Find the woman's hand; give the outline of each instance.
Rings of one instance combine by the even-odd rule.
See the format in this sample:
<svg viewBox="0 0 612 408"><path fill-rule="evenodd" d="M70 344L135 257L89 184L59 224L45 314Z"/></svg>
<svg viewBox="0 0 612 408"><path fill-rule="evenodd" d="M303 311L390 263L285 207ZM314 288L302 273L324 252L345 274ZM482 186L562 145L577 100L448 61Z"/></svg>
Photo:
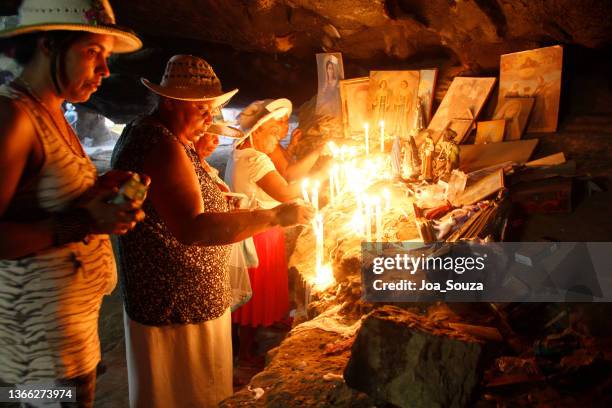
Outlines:
<svg viewBox="0 0 612 408"><path fill-rule="evenodd" d="M287 147L286 151L293 157L295 156L295 149L296 149L303 134L302 130L298 128L296 128L292 131L291 135L291 139L289 144Z"/></svg>
<svg viewBox="0 0 612 408"><path fill-rule="evenodd" d="M77 207L84 208L90 215L93 221L93 233L102 234L124 234L135 227L136 223L142 221L145 215L141 208L144 200L130 200L120 204L109 202L119 194L120 186L132 177L133 173L116 170L111 170L98 178L96 184L83 194L76 204ZM140 175L141 183L147 186L150 184L150 178L144 175Z"/></svg>
<svg viewBox="0 0 612 408"><path fill-rule="evenodd" d="M309 223L314 216L314 207L292 202L290 203L285 203L278 206L273 209L276 214L276 218L280 226L285 227L296 225L304 225Z"/></svg>
<svg viewBox="0 0 612 408"><path fill-rule="evenodd" d="M122 235L134 228L137 223L143 220L145 216L144 211L140 208L143 202L137 201L130 201L120 204L116 204L108 202L119 193L118 187L111 188L99 186L94 186L91 190L87 192L79 207L86 209L92 218L94 223L92 232L98 234L113 234Z"/></svg>

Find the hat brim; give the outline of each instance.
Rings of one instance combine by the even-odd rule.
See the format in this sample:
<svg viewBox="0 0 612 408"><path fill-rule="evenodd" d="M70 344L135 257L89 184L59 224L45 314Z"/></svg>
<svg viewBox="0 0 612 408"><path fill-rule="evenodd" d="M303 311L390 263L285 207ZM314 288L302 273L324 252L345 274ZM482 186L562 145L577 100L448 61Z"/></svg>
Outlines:
<svg viewBox="0 0 612 408"><path fill-rule="evenodd" d="M205 133L210 133L221 136L229 138L238 140L243 138L244 134L242 130L236 128L231 126L229 126L223 123L216 123L212 122L206 129Z"/></svg>
<svg viewBox="0 0 612 408"><path fill-rule="evenodd" d="M212 102L214 106L219 106L228 102L239 90L235 89L229 92L214 96L207 95L202 91L197 89L185 87L177 88L179 87L166 87L153 83L145 78L141 78L141 82L150 90L157 94L168 98L187 101L201 101Z"/></svg>
<svg viewBox="0 0 612 408"><path fill-rule="evenodd" d="M36 32L59 31L82 31L96 34L109 35L115 37L115 42L112 53L127 53L135 51L142 48L142 42L131 30L114 25L99 25L95 26L83 24L40 24L38 25L30 25L22 26L0 31L0 38L8 38L24 34Z"/></svg>
<svg viewBox="0 0 612 408"><path fill-rule="evenodd" d="M286 116L289 116L289 109L286 107L281 107L268 113L262 117L246 132L242 138L237 140L236 145L239 145L246 140L249 136L266 122L272 119L280 119Z"/></svg>

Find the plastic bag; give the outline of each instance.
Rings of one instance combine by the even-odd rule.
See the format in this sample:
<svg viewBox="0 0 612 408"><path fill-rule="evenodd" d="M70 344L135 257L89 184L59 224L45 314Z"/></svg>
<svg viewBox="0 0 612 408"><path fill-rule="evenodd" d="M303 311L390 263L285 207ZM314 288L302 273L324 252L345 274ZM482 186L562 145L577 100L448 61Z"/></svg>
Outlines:
<svg viewBox="0 0 612 408"><path fill-rule="evenodd" d="M252 289L248 272L249 267L245 255L245 240L232 245L229 261L229 272L232 295L232 299L231 308L232 312L250 300L252 296ZM252 239L249 238L252 244Z"/></svg>

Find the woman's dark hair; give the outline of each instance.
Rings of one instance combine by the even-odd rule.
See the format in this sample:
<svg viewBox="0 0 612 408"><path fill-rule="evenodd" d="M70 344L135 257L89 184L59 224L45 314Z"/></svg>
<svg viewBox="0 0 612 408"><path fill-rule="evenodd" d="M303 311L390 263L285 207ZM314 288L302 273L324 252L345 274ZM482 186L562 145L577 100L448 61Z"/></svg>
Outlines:
<svg viewBox="0 0 612 408"><path fill-rule="evenodd" d="M65 63L65 55L70 46L87 34L86 32L78 31L59 31L39 32L24 34L11 38L0 40L0 52L12 57L22 66L27 65L32 59L36 50L37 45L39 38L44 38L50 50L51 68L51 76L53 80L56 91L61 92L61 88L60 84L67 81L67 77Z"/></svg>

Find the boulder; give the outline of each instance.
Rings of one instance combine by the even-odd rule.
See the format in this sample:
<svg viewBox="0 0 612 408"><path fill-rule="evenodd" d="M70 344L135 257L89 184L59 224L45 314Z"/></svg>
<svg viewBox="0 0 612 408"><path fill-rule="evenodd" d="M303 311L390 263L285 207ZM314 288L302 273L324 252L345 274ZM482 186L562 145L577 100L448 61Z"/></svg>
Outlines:
<svg viewBox="0 0 612 408"><path fill-rule="evenodd" d="M370 313L363 322L352 349L351 357L344 372L344 378L348 385L367 394L374 399L392 404L399 407L421 408L442 407L465 407L470 403L473 393L480 380L479 367L484 354L483 343L470 335L396 307L386 306Z"/></svg>

